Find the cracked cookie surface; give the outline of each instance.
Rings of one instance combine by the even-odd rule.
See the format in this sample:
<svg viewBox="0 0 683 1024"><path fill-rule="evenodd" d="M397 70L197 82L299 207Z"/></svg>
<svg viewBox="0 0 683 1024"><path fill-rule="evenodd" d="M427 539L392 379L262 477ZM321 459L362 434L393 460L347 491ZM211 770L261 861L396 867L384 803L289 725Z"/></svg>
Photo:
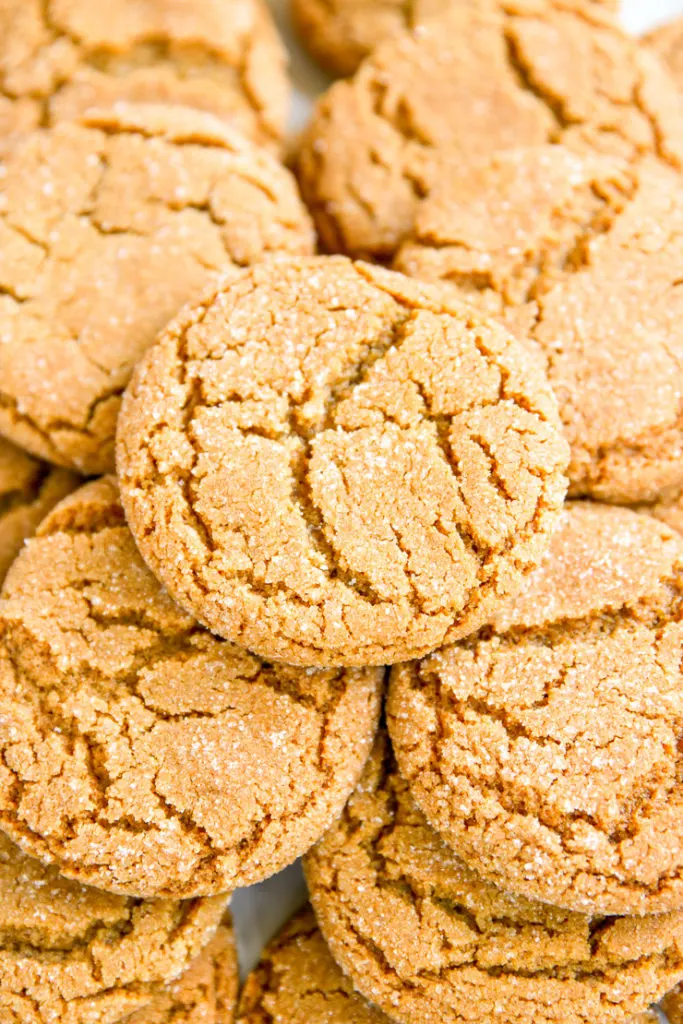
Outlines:
<svg viewBox="0 0 683 1024"><path fill-rule="evenodd" d="M403 245L395 261L396 268L417 278L445 283L483 313L495 316L522 340L530 340L539 352L558 400L565 433L573 452L569 469L570 493L626 504L654 501L683 485L683 179L654 164L632 168L613 158L577 155L561 145L508 151L465 169L450 167L442 183L419 208L414 238Z"/></svg>
<svg viewBox="0 0 683 1024"><path fill-rule="evenodd" d="M126 515L143 556L176 598L212 630L264 656L299 665L386 664L438 646L448 637L466 635L509 593L515 591L545 551L564 496L566 445L558 430L555 400L533 359L504 329L473 317L461 303L450 303L446 290L424 286L392 272L331 257L265 263L207 292L201 303L182 312L140 364L125 397L118 432L118 469Z"/></svg>
<svg viewBox="0 0 683 1024"><path fill-rule="evenodd" d="M311 907L305 907L291 919L265 949L258 965L247 978L241 995L236 1024L267 1024L278 1021L293 1024L392 1024L388 1018L364 999L334 960L317 924Z"/></svg>
<svg viewBox="0 0 683 1024"><path fill-rule="evenodd" d="M261 145L279 149L286 124L290 93L286 69L286 55L267 8L260 0L204 0L200 3L179 3L175 0L111 0L105 8L91 0L4 0L0 6L0 150L11 135L82 115L89 108L107 106L118 101L179 104L211 113Z"/></svg>
<svg viewBox="0 0 683 1024"><path fill-rule="evenodd" d="M441 176L444 158L464 167L509 147L563 142L578 150L599 149L635 161L650 153L679 172L683 163L683 124L679 92L655 54L622 32L611 15L596 4L578 5L574 0L481 0L473 4L455 5L445 18L426 24L417 38L407 35L380 45L348 81L338 82L322 97L301 143L297 159L299 182L325 248L350 255L390 258L413 227L417 205Z"/></svg>
<svg viewBox="0 0 683 1024"><path fill-rule="evenodd" d="M80 482L78 476L60 468L55 468L34 458L4 439L0 437L0 586L12 563L27 539L32 536L42 520L54 506L78 486Z"/></svg>
<svg viewBox="0 0 683 1024"><path fill-rule="evenodd" d="M182 304L203 289L212 272L249 264L274 252L308 254L313 248L313 231L291 175L273 157L242 139L211 116L177 107L120 105L108 111L90 112L87 123L65 123L32 133L16 145L0 170L0 432L43 458L93 475L113 469L113 439L120 397L136 361Z"/></svg>
<svg viewBox="0 0 683 1024"><path fill-rule="evenodd" d="M7 1024L114 1024L146 1005L161 992L162 986L187 968L216 930L225 908L226 896L182 902L169 900L145 901L108 894L63 878L55 870L26 855L0 832L0 1019Z"/></svg>
<svg viewBox="0 0 683 1024"><path fill-rule="evenodd" d="M655 913L683 906L683 799L681 741L683 730L682 654L683 540L655 519L611 506L570 503L544 562L520 593L478 634L421 661L393 669L387 710L388 724L399 765L425 815L466 862L508 890L578 910L606 913Z"/></svg>
<svg viewBox="0 0 683 1024"><path fill-rule="evenodd" d="M479 2L479 0L291 0L292 16L300 37L307 49L326 71L335 75L349 75L354 73L360 64L381 42L408 32L419 33L427 19L446 16L452 7L467 2ZM607 8L617 9L617 0L587 0L588 3L596 2Z"/></svg>
<svg viewBox="0 0 683 1024"><path fill-rule="evenodd" d="M315 842L342 808L361 771L374 737L382 694L383 671L374 669L306 671L268 664L211 635L175 605L141 560L125 522L113 478L103 478L82 488L55 508L9 571L0 603L0 826L31 853L56 863L64 875L123 895L188 897L225 891L261 880L292 862Z"/></svg>
<svg viewBox="0 0 683 1024"><path fill-rule="evenodd" d="M164 990L145 1008L126 1018L125 1024L234 1024L239 982L238 963L231 917L228 911L215 935L178 979L165 986Z"/></svg>
<svg viewBox="0 0 683 1024"><path fill-rule="evenodd" d="M380 736L364 773L342 816L305 859L305 869L317 921L336 959L364 995L402 1024L448 1024L505 1019L507 1024L625 1024L673 986L683 975L683 913L636 918L584 916L502 892L459 861L423 818L394 766L386 736Z"/></svg>

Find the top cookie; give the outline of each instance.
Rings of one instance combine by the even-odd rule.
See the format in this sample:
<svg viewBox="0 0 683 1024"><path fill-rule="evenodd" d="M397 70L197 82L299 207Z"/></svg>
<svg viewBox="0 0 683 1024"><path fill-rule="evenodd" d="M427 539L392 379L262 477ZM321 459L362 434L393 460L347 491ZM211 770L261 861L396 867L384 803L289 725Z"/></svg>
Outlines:
<svg viewBox="0 0 683 1024"><path fill-rule="evenodd" d="M299 181L324 245L331 251L385 258L391 256L413 225L417 203L440 177L439 163L447 156L462 167L507 147L563 141L575 148L598 148L633 160L648 152L679 171L683 162L683 121L679 93L655 54L624 33L598 4L577 4L576 0L479 0L475 3L454 4L446 17L426 24L417 38L406 35L379 46L349 81L336 83L321 100L298 153Z"/></svg>
<svg viewBox="0 0 683 1024"><path fill-rule="evenodd" d="M683 486L683 196L683 178L653 162L630 168L616 158L577 155L562 145L503 152L467 168L449 167L441 183L419 208L414 238L401 247L394 266L421 279L444 282L483 312L495 315L522 339L531 339L538 348L559 403L565 434L571 446L570 493L627 504L652 501Z"/></svg>
<svg viewBox="0 0 683 1024"><path fill-rule="evenodd" d="M656 913L683 906L683 787L679 738L683 730L683 540L655 519L611 506L569 503L544 564L486 630L421 662L395 668L386 712L399 766L427 817L466 862L508 890L578 910L605 913Z"/></svg>
<svg viewBox="0 0 683 1024"><path fill-rule="evenodd" d="M4 439L0 437L0 585L27 538L32 536L42 520L53 507L79 485L79 478L66 470L52 467L33 458Z"/></svg>
<svg viewBox="0 0 683 1024"><path fill-rule="evenodd" d="M118 106L107 112L92 112L85 123L67 123L32 133L15 146L0 171L0 432L42 457L93 475L113 469L113 437L121 393L136 362L171 316L204 285L212 271L248 264L272 252L309 253L313 247L312 229L291 175L277 161L230 130L213 117L183 108Z"/></svg>
<svg viewBox="0 0 683 1024"><path fill-rule="evenodd" d="M186 969L215 931L225 907L226 897L182 902L167 900L141 901L114 896L63 878L56 870L28 857L0 832L0 1021L7 1024L114 1024L161 995L162 986ZM142 1014L135 1024L158 1024Z"/></svg>
<svg viewBox="0 0 683 1024"><path fill-rule="evenodd" d="M315 842L340 812L366 761L378 722L385 673L377 669L310 671L270 665L211 635L177 607L142 562L125 522L113 479L105 477L78 490L50 514L9 571L0 607L0 827L42 860L56 862L64 875L124 895L189 897L225 891L262 880L292 862Z"/></svg>
<svg viewBox="0 0 683 1024"><path fill-rule="evenodd" d="M644 41L653 47L668 68L679 89L683 90L683 18L678 18L662 25L644 37Z"/></svg>
<svg viewBox="0 0 683 1024"><path fill-rule="evenodd" d="M265 263L208 291L200 305L182 312L138 367L124 402L118 433L118 470L128 520L143 556L175 597L213 631L265 656L300 665L384 664L405 659L474 630L541 559L564 497L566 445L559 433L554 398L530 354L498 325L478 320L444 290L419 284L392 272L332 257Z"/></svg>
<svg viewBox="0 0 683 1024"><path fill-rule="evenodd" d="M342 815L304 861L316 918L332 952L359 990L400 1024L456 1024L499 1021L514 1024L626 1024L683 977L683 912L636 918L587 917L506 893L484 880L454 856L421 815L393 763L385 737L380 737L361 781Z"/></svg>
<svg viewBox="0 0 683 1024"><path fill-rule="evenodd" d="M259 964L246 979L240 999L236 1024L265 1024L270 1021L291 1024L390 1024L390 1020L380 1011L365 1001L334 960L319 930L311 907L306 907L292 918L264 950Z"/></svg>
<svg viewBox="0 0 683 1024"><path fill-rule="evenodd" d="M235 942L230 913L226 913L214 936L180 977L169 983L153 1000L149 1005L126 1019L125 1024L233 1024L237 1005L239 974Z"/></svg>
<svg viewBox="0 0 683 1024"><path fill-rule="evenodd" d="M4 0L0 6L0 149L7 135L79 116L88 108L107 106L118 101L180 104L213 113L259 144L279 149L286 125L290 91L286 70L286 54L266 6L259 0L203 0L199 3L170 0L110 0L105 6L92 0Z"/></svg>
<svg viewBox="0 0 683 1024"><path fill-rule="evenodd" d="M323 68L333 75L351 75L363 60L384 40L397 37L408 31L416 33L421 31L426 20L445 16L453 6L467 2L466 0L355 0L291 0L292 16L302 42ZM618 5L617 0L587 0L615 9Z"/></svg>

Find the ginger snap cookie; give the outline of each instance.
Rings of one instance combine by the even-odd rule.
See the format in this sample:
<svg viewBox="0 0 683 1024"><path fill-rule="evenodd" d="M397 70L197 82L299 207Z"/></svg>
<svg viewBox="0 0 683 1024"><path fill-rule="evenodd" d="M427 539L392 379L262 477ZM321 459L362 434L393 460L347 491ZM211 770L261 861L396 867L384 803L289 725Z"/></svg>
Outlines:
<svg viewBox="0 0 683 1024"><path fill-rule="evenodd" d="M126 1024L234 1024L239 984L239 972L231 916L227 912L215 935L180 977L168 984L165 988L149 1005L126 1019Z"/></svg>
<svg viewBox="0 0 683 1024"><path fill-rule="evenodd" d="M220 922L226 900L226 896L188 901L157 900L146 901L116 896L73 882L25 854L0 832L0 1020L7 1024L115 1024L160 996L163 986L187 968L212 936ZM139 1024L157 1024L156 1020L132 1018Z"/></svg>
<svg viewBox="0 0 683 1024"><path fill-rule="evenodd" d="M335 83L319 102L311 124L303 136L297 158L298 174L305 200L312 212L324 247L356 256L390 257L413 227L417 205L442 175L440 167L446 157L463 167L506 148L562 141L578 149L600 149L634 162L647 153L679 172L683 163L683 122L679 92L655 53L621 31L612 15L597 4L577 4L575 0L479 0L475 3L454 4L446 17L426 22L418 36L405 35L380 45L349 80Z"/></svg>
<svg viewBox="0 0 683 1024"><path fill-rule="evenodd" d="M286 124L290 92L286 68L286 54L265 4L258 0L204 0L200 3L172 0L113 0L104 7L89 0L4 0L0 8L0 148L9 134L80 117L88 108L108 106L118 101L179 104L215 114L255 142L279 150Z"/></svg>
<svg viewBox="0 0 683 1024"><path fill-rule="evenodd" d="M391 1024L390 1020L361 996L333 958L318 927L311 907L306 907L292 918L264 950L260 963L247 978L240 999L236 1024L265 1024L271 1022L298 1024Z"/></svg>
<svg viewBox="0 0 683 1024"><path fill-rule="evenodd" d="M508 890L583 912L647 914L683 907L683 796L680 736L683 729L683 693L680 668L683 643L683 540L663 523L630 510L596 504L569 503L544 563L521 592L479 633L424 660L394 668L386 713L398 764L422 810L450 845L475 869Z"/></svg>
<svg viewBox="0 0 683 1024"><path fill-rule="evenodd" d="M138 367L124 400L118 433L118 472L128 521L144 558L178 601L213 631L266 657L301 665L387 664L439 646L450 637L465 635L485 620L507 592L516 591L546 549L564 497L566 445L558 430L555 401L533 357L500 326L480 320L442 290L340 256L265 263L215 286L198 305L181 313Z"/></svg>
<svg viewBox="0 0 683 1024"><path fill-rule="evenodd" d="M683 91L683 18L677 18L660 26L644 37L644 41L654 49L666 65L678 87Z"/></svg>
<svg viewBox="0 0 683 1024"><path fill-rule="evenodd" d="M25 541L34 534L41 521L53 507L79 485L79 478L66 470L52 467L32 457L9 442L0 437L0 584Z"/></svg>
<svg viewBox="0 0 683 1024"><path fill-rule="evenodd" d="M449 168L441 184L419 208L414 238L403 245L395 261L396 268L422 279L448 283L461 296L483 312L497 317L522 339L530 339L539 352L558 400L565 433L571 447L570 493L621 503L650 502L683 485L683 315L683 178L655 164L633 168L610 157L577 155L561 145L508 151L466 168Z"/></svg>
<svg viewBox="0 0 683 1024"><path fill-rule="evenodd" d="M45 459L95 475L113 469L113 435L122 392L135 363L182 304L201 290L213 271L245 265L276 251L303 255L313 250L313 232L292 177L275 159L231 131L210 115L160 105L144 107L122 106L88 115L87 123L65 123L33 133L16 145L0 170L0 432Z"/></svg>
<svg viewBox="0 0 683 1024"><path fill-rule="evenodd" d="M375 0L292 0L291 7L293 20L303 44L320 65L331 74L343 76L353 74L361 63L380 43L408 32L419 33L426 20L446 16L451 8L468 0ZM616 0L587 0L615 10L618 5Z"/></svg>
<svg viewBox="0 0 683 1024"><path fill-rule="evenodd" d="M361 781L341 817L305 859L305 868L316 918L334 956L364 996L401 1024L454 1024L501 1019L508 1024L606 1024L628 1024L683 977L683 912L643 917L590 917L508 894L483 879L455 857L419 811L393 763L386 737L380 737Z"/></svg>
<svg viewBox="0 0 683 1024"><path fill-rule="evenodd" d="M307 671L269 664L208 633L174 604L142 562L125 522L114 479L104 478L76 491L50 514L14 564L5 582L0 614L0 826L29 852L57 865L65 876L123 895L188 897L215 893L256 882L288 865L312 845L340 812L363 767L375 734L382 693L382 669Z"/></svg>

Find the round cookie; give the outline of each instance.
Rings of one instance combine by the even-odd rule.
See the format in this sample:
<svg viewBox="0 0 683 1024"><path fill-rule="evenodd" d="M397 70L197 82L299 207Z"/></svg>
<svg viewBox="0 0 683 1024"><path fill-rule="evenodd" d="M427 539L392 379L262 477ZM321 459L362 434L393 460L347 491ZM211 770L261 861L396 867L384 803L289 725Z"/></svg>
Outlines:
<svg viewBox="0 0 683 1024"><path fill-rule="evenodd" d="M679 89L683 91L683 18L677 18L672 21L665 23L644 37L644 41L653 48L668 68Z"/></svg>
<svg viewBox="0 0 683 1024"><path fill-rule="evenodd" d="M497 325L480 320L443 290L421 285L392 272L339 258L320 258L264 264L214 287L197 306L183 311L140 364L125 397L118 433L118 470L128 521L144 558L178 601L213 631L264 656L298 665L388 665L476 629L543 556L565 493L566 444L558 432L554 398L529 353Z"/></svg>
<svg viewBox="0 0 683 1024"><path fill-rule="evenodd" d="M381 735L361 781L342 815L305 859L306 874L318 923L334 956L361 992L400 1024L459 1024L500 1019L510 1024L626 1024L683 977L683 912L637 918L589 917L510 895L487 882L454 856L418 810L393 763L387 740Z"/></svg>
<svg viewBox="0 0 683 1024"><path fill-rule="evenodd" d="M167 900L143 901L108 894L63 878L54 870L27 856L0 832L0 1019L7 1024L114 1024L159 996L163 985L185 970L215 931L225 908L226 896L184 902Z"/></svg>
<svg viewBox="0 0 683 1024"><path fill-rule="evenodd" d="M108 111L89 113L87 123L65 123L33 133L16 145L0 170L0 432L43 458L94 475L113 469L113 439L120 398L135 363L177 309L204 287L212 272L248 264L276 251L305 255L313 250L313 232L291 175L273 157L242 139L210 115L158 105L145 107L119 106Z"/></svg>
<svg viewBox="0 0 683 1024"><path fill-rule="evenodd" d="M509 890L584 912L645 914L683 907L683 793L680 737L683 727L681 653L683 646L683 540L665 525L629 510L595 504L569 503L544 563L523 589L480 633L419 662L394 668L386 716L398 763L420 807L448 843L477 871Z"/></svg>
<svg viewBox="0 0 683 1024"><path fill-rule="evenodd" d="M465 169L452 168L419 209L414 238L403 245L395 261L396 268L421 279L444 282L483 313L495 316L522 339L531 339L538 348L559 403L565 434L571 446L570 493L626 504L653 500L683 486L683 292L683 179L654 163L631 168L614 158L576 155L561 145L506 151Z"/></svg>
<svg viewBox="0 0 683 1024"><path fill-rule="evenodd" d="M397 37L406 32L420 33L426 20L446 16L452 7L468 0L375 0L291 0L292 17L303 44L324 69L334 75L349 75L354 73L362 61L381 43L388 39ZM616 0L587 0L614 9L618 6Z"/></svg>
<svg viewBox="0 0 683 1024"><path fill-rule="evenodd" d="M0 607L0 826L30 852L56 864L66 876L124 895L189 897L225 891L259 881L291 863L311 846L340 812L363 767L376 731L383 686L383 670L369 669L309 672L268 664L210 634L174 604L142 562L125 522L114 479L104 478L81 489L52 511L9 571Z"/></svg>
<svg viewBox="0 0 683 1024"><path fill-rule="evenodd" d="M361 996L334 960L319 930L311 907L306 907L291 919L265 949L260 962L246 980L240 998L236 1024L265 1024L272 1021L300 1024L391 1024L390 1020Z"/></svg>
<svg viewBox="0 0 683 1024"><path fill-rule="evenodd" d="M119 101L184 105L216 115L258 144L279 150L286 125L290 95L286 54L266 5L259 0L202 0L201 4L171 0L111 0L106 7L88 0L4 0L0 8L0 149L10 134L80 117L88 108L108 106Z"/></svg>
<svg viewBox="0 0 683 1024"><path fill-rule="evenodd" d="M12 563L27 539L32 536L42 520L52 508L79 485L78 477L64 469L54 468L37 460L4 439L0 437L0 586Z"/></svg>
<svg viewBox="0 0 683 1024"><path fill-rule="evenodd" d="M646 153L679 171L683 163L683 123L679 93L655 54L624 33L610 14L595 4L577 4L575 0L480 0L453 6L446 17L426 23L418 36L405 35L380 45L349 80L335 83L319 102L311 124L303 136L297 158L298 175L305 200L311 210L323 245L329 250L356 256L390 258L413 227L417 204L442 176L445 159L464 167L506 148L561 141L581 150L597 148L634 161Z"/></svg>
<svg viewBox="0 0 683 1024"><path fill-rule="evenodd" d="M234 1024L239 984L239 972L231 916L227 911L215 935L180 977L171 983L146 1007L127 1018L125 1024Z"/></svg>

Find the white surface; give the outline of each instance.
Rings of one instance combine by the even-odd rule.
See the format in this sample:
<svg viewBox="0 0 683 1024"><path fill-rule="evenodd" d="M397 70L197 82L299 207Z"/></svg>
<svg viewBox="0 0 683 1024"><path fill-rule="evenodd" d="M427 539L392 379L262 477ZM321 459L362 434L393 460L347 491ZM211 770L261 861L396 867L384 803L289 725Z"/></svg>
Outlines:
<svg viewBox="0 0 683 1024"><path fill-rule="evenodd" d="M234 895L232 905L236 926L242 973L248 972L256 962L263 944L269 940L289 917L305 901L305 884L298 864L260 885L239 891ZM329 79L310 61L293 36L288 17L288 0L270 0L279 26L291 52L291 71L296 90L292 114L292 131L297 133L305 123L310 111L313 98L329 84ZM683 12L683 0L622 0L622 21L629 30L638 34Z"/></svg>

